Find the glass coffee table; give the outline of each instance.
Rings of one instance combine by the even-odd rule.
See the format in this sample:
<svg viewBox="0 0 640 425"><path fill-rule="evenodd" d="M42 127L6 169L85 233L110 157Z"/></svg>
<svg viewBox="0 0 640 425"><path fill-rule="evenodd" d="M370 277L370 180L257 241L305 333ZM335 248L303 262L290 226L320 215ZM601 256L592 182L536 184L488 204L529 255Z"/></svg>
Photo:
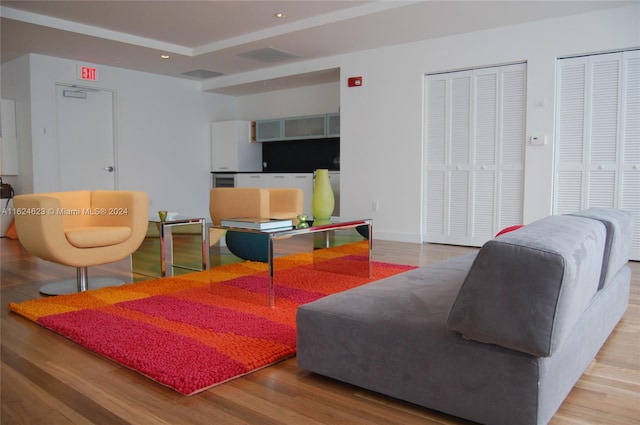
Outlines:
<svg viewBox="0 0 640 425"><path fill-rule="evenodd" d="M177 267L191 270L202 271L209 269L209 239L207 223L205 218L189 217L185 217L177 216L177 217L163 221L157 218L150 218L149 221L156 224L158 227L160 238L160 269L162 277L173 276L173 267ZM202 263L202 269L197 269L180 265L175 265L173 261L173 243L172 228L176 226L192 225L197 224L201 225Z"/></svg>
<svg viewBox="0 0 640 425"><path fill-rule="evenodd" d="M350 219L339 217L332 217L328 220L321 221L317 220L312 222L310 226L305 228L289 227L267 230L259 230L235 227L219 226L213 225L214 228L230 231L263 234L268 236L267 252L269 276L269 307L275 307L274 286L274 241L291 237L320 233L324 233L324 246L329 247L330 232L355 229L361 226L366 226L368 233L368 250L362 261L352 262L346 268L338 259L330 260L315 255L316 251L314 249L314 268L322 270L345 274L367 277L371 277L372 223L372 219Z"/></svg>

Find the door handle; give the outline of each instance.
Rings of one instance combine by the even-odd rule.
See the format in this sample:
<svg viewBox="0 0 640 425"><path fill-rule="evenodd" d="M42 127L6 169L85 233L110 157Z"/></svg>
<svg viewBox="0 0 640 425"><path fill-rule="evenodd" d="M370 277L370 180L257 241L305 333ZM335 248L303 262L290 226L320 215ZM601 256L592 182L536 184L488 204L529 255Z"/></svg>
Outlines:
<svg viewBox="0 0 640 425"><path fill-rule="evenodd" d="M114 167L112 166L108 166L103 169L109 172L113 172L114 171Z"/></svg>

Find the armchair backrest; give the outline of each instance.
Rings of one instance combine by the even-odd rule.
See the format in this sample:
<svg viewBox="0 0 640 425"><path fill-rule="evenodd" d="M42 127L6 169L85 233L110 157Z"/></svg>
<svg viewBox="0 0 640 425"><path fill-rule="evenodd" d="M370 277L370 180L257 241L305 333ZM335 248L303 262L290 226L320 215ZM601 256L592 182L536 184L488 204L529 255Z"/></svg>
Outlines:
<svg viewBox="0 0 640 425"><path fill-rule="evenodd" d="M148 222L148 197L145 193L133 191L114 191L96 190L91 193L91 210L93 214L91 218L91 225L96 226L124 226L136 229L141 228L145 229L145 235Z"/></svg>
<svg viewBox="0 0 640 425"><path fill-rule="evenodd" d="M269 217L269 204L268 193L264 189L256 188L215 188L210 190L210 201L209 206L211 218L214 225L219 225L221 219L225 218L240 217Z"/></svg>
<svg viewBox="0 0 640 425"><path fill-rule="evenodd" d="M92 216L86 213L91 210L91 191L87 190L77 190L79 191L55 192L31 195L35 197L40 197L53 198L52 202L39 204L44 210L46 204L46 215L54 215L62 217L62 221L63 229L90 226Z"/></svg>
<svg viewBox="0 0 640 425"><path fill-rule="evenodd" d="M270 218L294 218L303 212L303 192L301 189L293 188L269 188L269 215Z"/></svg>

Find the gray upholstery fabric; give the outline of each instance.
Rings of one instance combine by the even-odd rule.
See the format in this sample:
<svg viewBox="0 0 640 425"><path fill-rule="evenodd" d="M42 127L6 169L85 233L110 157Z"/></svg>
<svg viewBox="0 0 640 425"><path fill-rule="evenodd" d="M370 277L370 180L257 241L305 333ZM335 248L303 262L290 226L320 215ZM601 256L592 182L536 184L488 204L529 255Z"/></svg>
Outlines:
<svg viewBox="0 0 640 425"><path fill-rule="evenodd" d="M547 424L551 419L564 400L596 355L622 317L629 303L630 283L630 268L625 266L615 275L607 286L598 292L591 303L575 326L567 337L562 347L555 352L553 356L539 359L539 388L538 392L539 416L538 423Z"/></svg>
<svg viewBox="0 0 640 425"><path fill-rule="evenodd" d="M626 309L629 293L629 269L625 268L609 285L596 296L562 346L552 357L540 358L494 345L467 340L446 326L447 315L475 255L470 254L398 275L357 288L330 296L300 307L297 316L297 366L317 373L426 407L481 423L494 425L547 424L573 386L580 377Z"/></svg>
<svg viewBox="0 0 640 425"><path fill-rule="evenodd" d="M480 251L459 293L448 318L448 326L468 338L483 342L495 344L541 357L552 355L581 316L598 288L606 232L603 224L596 220L570 216L550 216L487 242Z"/></svg>
<svg viewBox="0 0 640 425"><path fill-rule="evenodd" d="M496 425L540 425L548 423L621 318L629 303L630 269L626 266L615 267L621 260L609 261L606 283L601 290L594 290L599 285L604 248L604 224L593 218L561 216L507 234L490 243L489 258L494 261L481 265L482 250L411 271L327 297L300 307L297 316L297 362L302 368L371 390L480 423ZM536 331L529 329L533 320L553 334L549 337L552 356L539 356L493 344L467 339L447 326L447 320L472 266L492 269L493 273L482 271L488 281L479 283L483 290L472 295L492 299L502 299L501 309L509 311L508 303L520 304L504 320L516 323L536 338ZM625 219L614 219L611 225L625 231ZM539 317L538 308L556 317L550 321ZM466 305L467 311L476 314L472 306ZM512 292L506 298L501 292ZM552 299L558 304L551 309Z"/></svg>
<svg viewBox="0 0 640 425"><path fill-rule="evenodd" d="M621 267L627 263L630 254L631 240L633 232L633 219L631 214L622 210L610 208L591 208L571 215L586 217L601 221L605 225L607 233L599 289L603 287L616 273Z"/></svg>

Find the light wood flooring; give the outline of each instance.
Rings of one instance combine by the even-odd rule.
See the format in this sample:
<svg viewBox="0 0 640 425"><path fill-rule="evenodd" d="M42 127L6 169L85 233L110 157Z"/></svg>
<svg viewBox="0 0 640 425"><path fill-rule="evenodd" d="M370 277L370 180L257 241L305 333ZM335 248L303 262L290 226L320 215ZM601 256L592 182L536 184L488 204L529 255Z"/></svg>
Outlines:
<svg viewBox="0 0 640 425"><path fill-rule="evenodd" d="M117 425L121 424L160 425L240 424L353 425L376 424L398 425L431 424L464 424L469 422L393 399L311 373L297 367L295 357L190 397L185 397L111 361L90 352L42 327L8 311L7 304L39 297L38 288L44 283L63 278L75 278L75 270L37 259L27 253L18 242L2 238L0 242L2 313L1 424L58 425ZM640 424L640 263L633 262L631 300L628 310L613 333L552 420L551 424ZM466 247L374 241L373 260L416 265L424 265L474 250ZM119 276L128 282L150 278L142 274L131 274L128 262L124 262L90 269L90 276L108 275ZM157 243L148 240L136 255L137 269L153 266L157 258ZM176 249L183 249L186 262L197 262L197 247L190 236L176 237ZM229 255L222 255L223 261L232 261Z"/></svg>

